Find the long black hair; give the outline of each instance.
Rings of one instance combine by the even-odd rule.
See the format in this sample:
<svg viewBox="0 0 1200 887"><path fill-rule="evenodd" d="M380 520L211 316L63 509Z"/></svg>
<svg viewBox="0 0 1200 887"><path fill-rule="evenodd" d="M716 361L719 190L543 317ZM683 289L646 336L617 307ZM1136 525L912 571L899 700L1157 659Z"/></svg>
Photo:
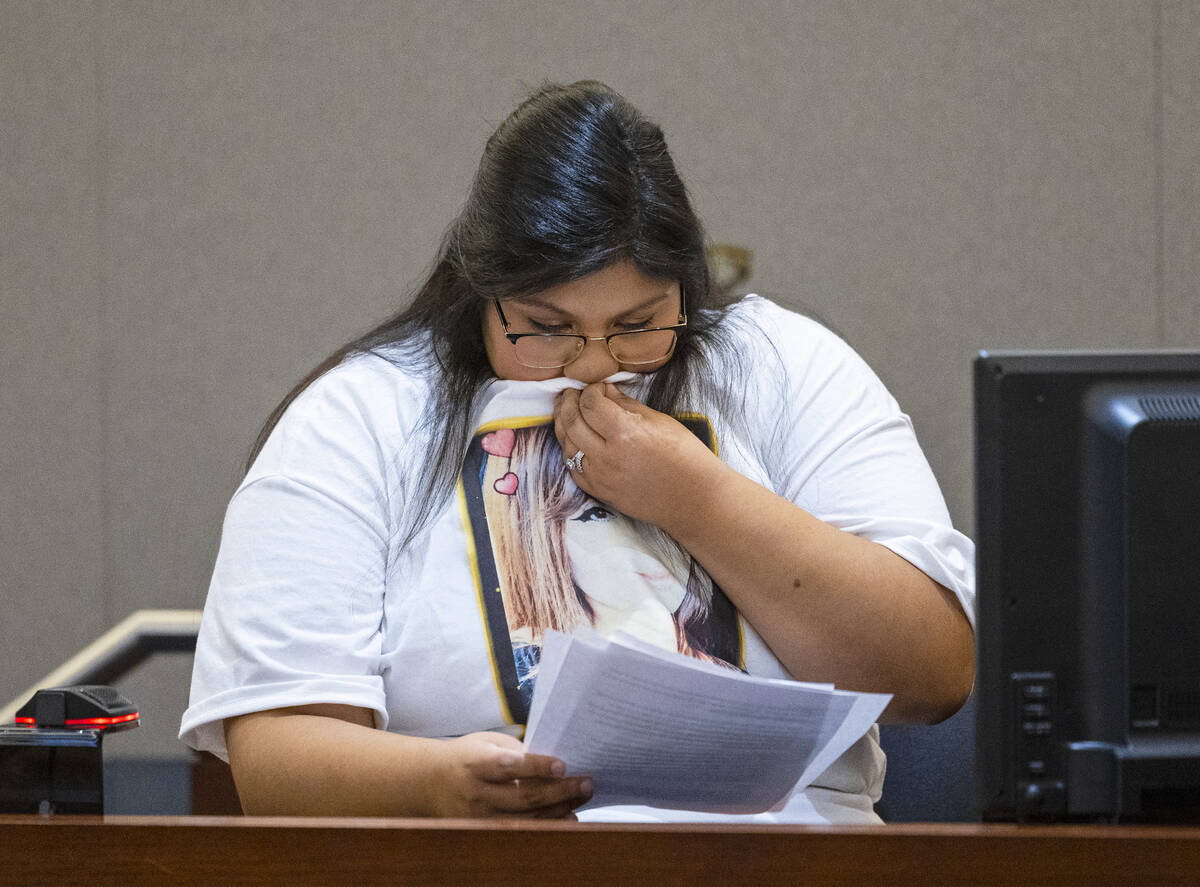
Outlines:
<svg viewBox="0 0 1200 887"><path fill-rule="evenodd" d="M466 204L443 237L433 269L407 308L337 350L298 384L271 413L252 447L247 471L286 408L314 380L352 355L371 352L430 380L431 395L420 423L430 454L403 518L401 545L411 540L452 493L471 432L472 413L480 392L493 377L482 339L482 312L490 300L526 296L629 260L646 276L679 282L689 324L680 330L673 358L653 374L645 400L650 407L671 414L697 398L727 409L736 405L735 386L713 384L710 355L730 350L721 320L720 298L710 284L704 233L659 127L608 86L593 80L566 85L546 84L522 102L488 140Z"/></svg>

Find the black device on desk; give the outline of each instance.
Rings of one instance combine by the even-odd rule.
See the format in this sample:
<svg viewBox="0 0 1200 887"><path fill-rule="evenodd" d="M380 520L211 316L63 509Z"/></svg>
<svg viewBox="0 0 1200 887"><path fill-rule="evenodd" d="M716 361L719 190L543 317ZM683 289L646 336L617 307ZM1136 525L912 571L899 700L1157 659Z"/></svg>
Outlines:
<svg viewBox="0 0 1200 887"><path fill-rule="evenodd" d="M139 713L133 704L112 687L100 684L41 689L17 712L14 724L0 726L0 813L63 813L104 814L102 739L105 734L138 727Z"/></svg>
<svg viewBox="0 0 1200 887"><path fill-rule="evenodd" d="M1200 821L1200 352L984 352L974 366L978 602L977 737L976 761L979 808L985 820Z"/></svg>

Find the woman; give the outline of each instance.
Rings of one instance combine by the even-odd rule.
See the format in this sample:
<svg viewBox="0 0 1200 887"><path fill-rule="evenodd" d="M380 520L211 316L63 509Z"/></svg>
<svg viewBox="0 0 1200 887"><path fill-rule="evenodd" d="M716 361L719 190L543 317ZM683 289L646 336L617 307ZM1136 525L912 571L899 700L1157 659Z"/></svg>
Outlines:
<svg viewBox="0 0 1200 887"><path fill-rule="evenodd" d="M659 129L601 83L547 86L522 103L489 140L466 205L445 236L436 265L409 308L328 358L282 402L261 433L248 473L229 506L198 646L191 702L181 729L185 741L229 758L247 812L367 815L564 816L586 801L593 789L587 777L564 777L564 762L523 753L487 641L491 594L470 555L489 544L466 525L455 493L473 434L496 420L549 413L573 483L606 507L659 528L690 554L737 608L748 672L892 693L887 719L932 722L956 711L972 685L972 547L953 528L907 419L871 372L841 341L815 324L758 298L720 308L709 288L702 232ZM769 820L870 822L882 779L882 757L873 731ZM720 458L675 417L697 413L713 425Z"/></svg>

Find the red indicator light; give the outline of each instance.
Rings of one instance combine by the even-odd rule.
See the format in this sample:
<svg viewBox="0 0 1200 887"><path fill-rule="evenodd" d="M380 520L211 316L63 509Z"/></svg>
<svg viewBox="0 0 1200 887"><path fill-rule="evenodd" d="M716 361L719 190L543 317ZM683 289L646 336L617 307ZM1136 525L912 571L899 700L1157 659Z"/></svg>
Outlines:
<svg viewBox="0 0 1200 887"><path fill-rule="evenodd" d="M112 717L99 717L76 719L68 719L62 724L67 727L85 728L90 727L103 729L115 725L127 723L138 720L139 716L138 712ZM34 727L38 726L34 717L16 717L14 720L16 725Z"/></svg>
<svg viewBox="0 0 1200 887"><path fill-rule="evenodd" d="M101 727L130 722L139 718L139 712L134 712L129 714L113 717L100 717L77 719L68 719L64 722L66 726L97 726Z"/></svg>

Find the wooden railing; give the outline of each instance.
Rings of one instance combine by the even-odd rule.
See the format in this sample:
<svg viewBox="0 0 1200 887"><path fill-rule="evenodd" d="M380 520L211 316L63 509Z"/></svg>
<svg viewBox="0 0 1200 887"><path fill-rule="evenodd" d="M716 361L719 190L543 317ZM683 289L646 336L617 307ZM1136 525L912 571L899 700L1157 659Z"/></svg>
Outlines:
<svg viewBox="0 0 1200 887"><path fill-rule="evenodd" d="M855 885L981 885L1192 885L1200 881L1200 827L959 825L895 825L871 827L608 825L553 822L294 819L235 817L63 817L47 818L0 816L0 884L232 885L253 884L319 885L430 884L599 885L615 887L626 885Z"/></svg>

